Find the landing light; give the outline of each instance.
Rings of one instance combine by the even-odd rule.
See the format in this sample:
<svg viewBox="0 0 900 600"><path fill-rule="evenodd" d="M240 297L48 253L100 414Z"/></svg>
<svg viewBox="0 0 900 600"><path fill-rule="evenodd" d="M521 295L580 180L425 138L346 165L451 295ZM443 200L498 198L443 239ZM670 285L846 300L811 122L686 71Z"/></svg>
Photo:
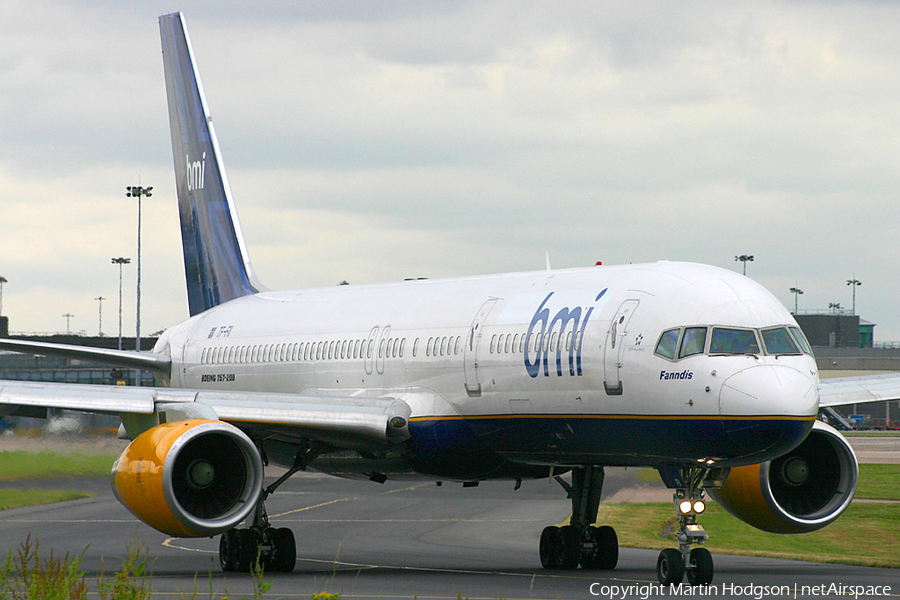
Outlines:
<svg viewBox="0 0 900 600"><path fill-rule="evenodd" d="M700 514L704 512L706 507L704 500L695 500L693 501L686 499L679 502L678 507L679 512L683 515L696 514Z"/></svg>

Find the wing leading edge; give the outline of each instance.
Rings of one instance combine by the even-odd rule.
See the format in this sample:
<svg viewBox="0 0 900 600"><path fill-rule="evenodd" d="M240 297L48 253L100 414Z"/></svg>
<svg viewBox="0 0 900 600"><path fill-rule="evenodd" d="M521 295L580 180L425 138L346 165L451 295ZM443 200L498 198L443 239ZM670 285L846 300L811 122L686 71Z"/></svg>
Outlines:
<svg viewBox="0 0 900 600"><path fill-rule="evenodd" d="M820 380L819 404L823 407L847 405L881 401L900 400L900 374L877 375Z"/></svg>
<svg viewBox="0 0 900 600"><path fill-rule="evenodd" d="M19 410L56 408L121 415L129 437L135 437L141 432L162 422L194 418L219 419L243 428L274 427L340 447L357 448L397 443L409 438L407 427L411 409L406 402L391 398L326 397L254 392L125 387L8 381L0 381L0 416L11 414Z"/></svg>

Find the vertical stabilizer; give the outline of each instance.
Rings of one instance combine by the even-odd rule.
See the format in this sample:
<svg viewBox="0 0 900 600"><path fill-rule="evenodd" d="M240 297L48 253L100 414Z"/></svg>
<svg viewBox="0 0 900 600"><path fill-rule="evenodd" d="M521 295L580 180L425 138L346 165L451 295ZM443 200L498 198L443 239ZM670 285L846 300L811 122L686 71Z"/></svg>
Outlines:
<svg viewBox="0 0 900 600"><path fill-rule="evenodd" d="M180 12L159 17L166 85L190 314L194 315L232 299L257 292L261 287L256 279L246 248L206 101L183 16Z"/></svg>

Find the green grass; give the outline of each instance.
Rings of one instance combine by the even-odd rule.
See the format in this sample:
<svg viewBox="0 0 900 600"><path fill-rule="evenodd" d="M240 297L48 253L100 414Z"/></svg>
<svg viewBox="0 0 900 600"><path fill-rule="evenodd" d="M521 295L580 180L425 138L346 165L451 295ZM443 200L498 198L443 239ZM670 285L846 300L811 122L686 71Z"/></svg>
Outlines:
<svg viewBox="0 0 900 600"><path fill-rule="evenodd" d="M0 510L4 510L26 506L38 505L79 499L91 496L90 494L77 491L61 490L25 489L26 490L12 489L0 489Z"/></svg>
<svg viewBox="0 0 900 600"><path fill-rule="evenodd" d="M859 464L860 474L855 498L866 499L895 500L900 501L900 465L890 464Z"/></svg>
<svg viewBox="0 0 900 600"><path fill-rule="evenodd" d="M0 453L0 481L8 481L49 478L68 478L104 476L108 475L114 462L118 458L118 454L63 453L49 452L5 451Z"/></svg>
<svg viewBox="0 0 900 600"><path fill-rule="evenodd" d="M782 535L763 532L734 518L717 505L709 502L707 510L698 520L711 536L705 546L713 553L765 556L821 562L900 568L900 556L897 552L897 541L900 537L900 504L855 503L834 523L816 532L798 535ZM671 503L623 504L601 505L598 523L615 524L621 546L660 549L675 546L674 537L666 538L664 532L672 529L675 519Z"/></svg>

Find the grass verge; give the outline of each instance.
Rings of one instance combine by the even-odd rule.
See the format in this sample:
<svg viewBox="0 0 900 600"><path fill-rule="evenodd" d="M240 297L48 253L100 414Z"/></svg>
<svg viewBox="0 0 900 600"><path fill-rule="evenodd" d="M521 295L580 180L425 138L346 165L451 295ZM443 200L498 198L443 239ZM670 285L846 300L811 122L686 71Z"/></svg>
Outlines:
<svg viewBox="0 0 900 600"><path fill-rule="evenodd" d="M47 451L41 452L32 452L18 450L0 452L0 481L7 481L49 478L67 478L104 476L109 474L113 463L118 458L118 454L60 453Z"/></svg>
<svg viewBox="0 0 900 600"><path fill-rule="evenodd" d="M900 500L900 465L890 464L860 464L859 481L855 497L861 499Z"/></svg>
<svg viewBox="0 0 900 600"><path fill-rule="evenodd" d="M900 568L900 558L896 551L896 542L900 537L900 504L855 503L834 523L816 532L798 535L782 535L763 532L734 518L717 505L709 502L707 510L699 520L711 537L705 546L713 553L761 556L799 560L867 566ZM673 531L677 523L670 503L623 504L601 504L598 523L615 523L621 546L657 549L672 547L675 543Z"/></svg>
<svg viewBox="0 0 900 600"><path fill-rule="evenodd" d="M48 504L79 499L92 496L90 494L78 491L62 490L26 489L22 490L16 489L0 489L0 510L4 510L27 506Z"/></svg>

